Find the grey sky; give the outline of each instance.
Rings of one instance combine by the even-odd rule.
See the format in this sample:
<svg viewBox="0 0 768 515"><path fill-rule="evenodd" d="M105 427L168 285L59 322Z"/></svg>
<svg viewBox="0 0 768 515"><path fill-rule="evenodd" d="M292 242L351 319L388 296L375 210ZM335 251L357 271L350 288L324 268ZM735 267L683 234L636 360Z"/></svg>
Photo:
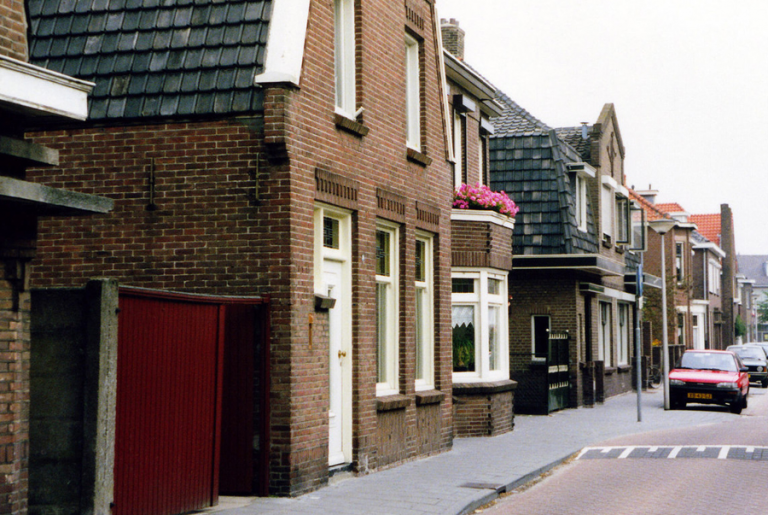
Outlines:
<svg viewBox="0 0 768 515"><path fill-rule="evenodd" d="M552 127L577 126L581 122L595 123L604 103L614 102L626 151L627 184L641 190L651 185L660 192L658 202L678 202L691 214L719 213L721 203L729 203L734 213L738 254L768 254L768 158L762 154L768 136L768 0L534 0L437 0L438 14L444 18L456 18L466 32L465 61L531 113Z"/></svg>

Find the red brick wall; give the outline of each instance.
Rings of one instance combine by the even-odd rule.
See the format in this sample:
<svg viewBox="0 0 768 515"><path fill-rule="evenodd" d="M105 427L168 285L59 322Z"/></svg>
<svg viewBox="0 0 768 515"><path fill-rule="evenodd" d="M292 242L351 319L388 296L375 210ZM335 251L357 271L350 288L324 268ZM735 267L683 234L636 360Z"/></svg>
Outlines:
<svg viewBox="0 0 768 515"><path fill-rule="evenodd" d="M4 262L0 261L0 304L0 514L17 514L26 513L28 484L29 413L29 296L28 292L21 292L19 299L21 308L17 311L13 309L13 292L10 282L5 279Z"/></svg>
<svg viewBox="0 0 768 515"><path fill-rule="evenodd" d="M493 223L471 221L455 220L451 222L452 242L452 264L456 267L472 267L495 268L509 271L512 267L512 243L513 229L501 226Z"/></svg>
<svg viewBox="0 0 768 515"><path fill-rule="evenodd" d="M265 90L263 132L260 118L55 131L35 135L36 142L60 149L61 167L30 174L48 185L112 197L116 208L108 215L66 221L48 220L41 224L38 269L33 278L36 286L79 285L94 276L116 277L121 284L204 293L233 295L270 294L272 299L270 493L294 495L314 489L327 482L327 399L328 356L325 344L308 345L309 315L314 312L313 207L316 198L330 199L316 192L316 175L328 172L358 185L355 201L340 200L337 204L354 210L352 262L353 286L353 403L354 465L360 473L427 453L450 448L452 436L450 290L450 234L451 172L446 159L431 2L408 2L427 20L419 34L423 39L424 114L422 118L424 151L433 163L427 167L405 158L404 38L405 12L403 5L380 0L361 3L358 15L358 103L366 109L360 121L370 132L364 137L339 128L334 121L332 2L312 1L300 89L273 87ZM397 456L378 452L378 428L391 422L377 413L375 390L376 365L375 314L375 227L377 215L401 222L400 308L401 394L414 398L414 237L417 226L435 233L435 387L447 394L439 406L440 430L428 429L439 441L418 443L417 410L414 401L401 411ZM397 215L377 207L377 190L402 196L402 212ZM416 202L431 205L435 220L417 220ZM156 210L147 210L151 166L154 166ZM253 201L258 180L258 201Z"/></svg>
<svg viewBox="0 0 768 515"><path fill-rule="evenodd" d="M25 2L22 0L0 0L0 55L6 56L26 62L28 59L27 36L27 26L25 12Z"/></svg>
<svg viewBox="0 0 768 515"><path fill-rule="evenodd" d="M508 391L492 394L474 394L458 396L454 405L455 415L455 434L459 437L474 437L495 436L512 431L514 424L513 408L514 404L514 391Z"/></svg>

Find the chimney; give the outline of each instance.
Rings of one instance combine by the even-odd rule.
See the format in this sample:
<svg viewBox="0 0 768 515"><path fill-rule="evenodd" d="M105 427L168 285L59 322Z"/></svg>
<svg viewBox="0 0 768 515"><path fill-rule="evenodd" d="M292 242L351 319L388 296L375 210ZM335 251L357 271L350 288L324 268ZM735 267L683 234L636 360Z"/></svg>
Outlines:
<svg viewBox="0 0 768 515"><path fill-rule="evenodd" d="M649 184L648 190L636 190L635 192L651 204L655 204L656 201L656 197L660 191L652 189L652 186Z"/></svg>
<svg viewBox="0 0 768 515"><path fill-rule="evenodd" d="M441 27L443 48L453 55L453 56L462 61L464 60L464 40L465 34L464 30L459 27L459 23L456 19L452 18L449 20L441 19Z"/></svg>

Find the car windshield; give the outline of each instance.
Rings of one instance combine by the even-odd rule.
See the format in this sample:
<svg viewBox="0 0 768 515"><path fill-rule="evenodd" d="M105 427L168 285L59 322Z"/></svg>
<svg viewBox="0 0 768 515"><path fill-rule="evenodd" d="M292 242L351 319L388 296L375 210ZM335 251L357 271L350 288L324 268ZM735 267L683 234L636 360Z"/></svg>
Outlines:
<svg viewBox="0 0 768 515"><path fill-rule="evenodd" d="M760 350L756 348L750 347L741 347L743 346L735 347L736 346L727 348L732 351L738 355L743 359L765 359L765 353Z"/></svg>
<svg viewBox="0 0 768 515"><path fill-rule="evenodd" d="M685 352L681 359L680 368L707 370L717 370L733 372L737 371L736 362L732 355L725 353L703 352Z"/></svg>

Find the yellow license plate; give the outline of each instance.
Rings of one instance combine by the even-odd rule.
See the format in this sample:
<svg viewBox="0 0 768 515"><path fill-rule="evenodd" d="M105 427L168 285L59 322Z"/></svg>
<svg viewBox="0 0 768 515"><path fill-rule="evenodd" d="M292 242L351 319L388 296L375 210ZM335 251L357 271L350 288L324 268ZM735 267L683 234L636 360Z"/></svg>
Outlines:
<svg viewBox="0 0 768 515"><path fill-rule="evenodd" d="M693 399L712 399L712 394L708 393L695 393L689 392L687 395L688 398Z"/></svg>

